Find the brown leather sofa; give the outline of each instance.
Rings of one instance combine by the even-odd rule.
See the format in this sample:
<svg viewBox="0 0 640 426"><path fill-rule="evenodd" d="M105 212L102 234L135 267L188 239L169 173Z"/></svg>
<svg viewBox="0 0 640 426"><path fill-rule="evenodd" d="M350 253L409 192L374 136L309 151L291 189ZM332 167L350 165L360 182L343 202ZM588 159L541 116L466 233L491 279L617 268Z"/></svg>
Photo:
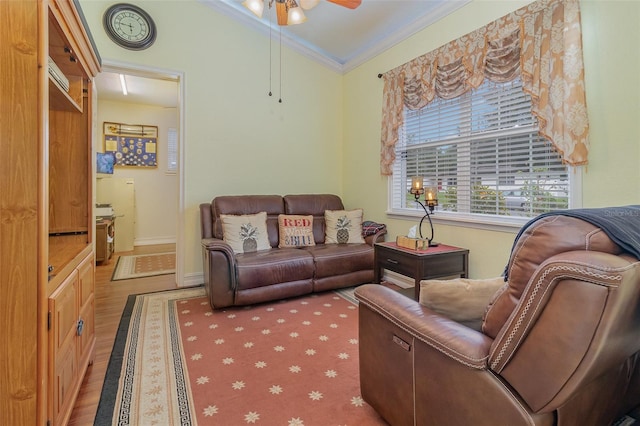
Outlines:
<svg viewBox="0 0 640 426"><path fill-rule="evenodd" d="M258 195L222 196L214 198L212 202L200 204L202 246L206 292L213 309L236 305L246 305L356 285L373 281L374 271L374 259L373 244L383 238L385 230L366 236L364 244L324 244L325 236L324 210L343 210L344 206L339 196L328 194L304 194L300 195ZM242 215L261 213L267 212L267 231L271 248L251 253L236 254L223 239L220 215ZM316 245L302 248L279 248L278 214L313 215L313 234Z"/></svg>
<svg viewBox="0 0 640 426"><path fill-rule="evenodd" d="M356 295L360 302L359 315L360 375L362 396L392 425L606 425L640 405L640 262L617 245L598 227L575 217L549 216L534 223L518 238L508 264L508 281L494 296L484 315L482 332L467 328L388 288L372 284L358 287Z"/></svg>

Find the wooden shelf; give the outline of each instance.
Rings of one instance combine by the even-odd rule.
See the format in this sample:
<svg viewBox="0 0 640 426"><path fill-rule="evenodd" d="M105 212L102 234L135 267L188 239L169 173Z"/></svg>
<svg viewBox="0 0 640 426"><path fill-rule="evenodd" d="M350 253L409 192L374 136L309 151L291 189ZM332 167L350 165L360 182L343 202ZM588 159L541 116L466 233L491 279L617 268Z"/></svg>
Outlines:
<svg viewBox="0 0 640 426"><path fill-rule="evenodd" d="M50 108L54 110L69 111L82 113L82 103L79 103L68 94L58 83L53 77L49 76L49 96Z"/></svg>
<svg viewBox="0 0 640 426"><path fill-rule="evenodd" d="M54 109L67 110L83 112L83 103L84 87L83 80L86 73L79 61L79 54L75 52L74 48L70 40L65 36L60 24L57 20L54 13L50 9L49 16L49 57L55 63L62 73L69 80L69 91L65 90L49 75L50 84L49 85L50 107Z"/></svg>
<svg viewBox="0 0 640 426"><path fill-rule="evenodd" d="M59 276L64 275L67 270L71 270L77 266L74 262L79 257L86 257L85 251L90 245L88 238L88 234L79 234L75 235L53 235L49 236L49 265L54 269L49 275L49 286L55 288L60 281Z"/></svg>

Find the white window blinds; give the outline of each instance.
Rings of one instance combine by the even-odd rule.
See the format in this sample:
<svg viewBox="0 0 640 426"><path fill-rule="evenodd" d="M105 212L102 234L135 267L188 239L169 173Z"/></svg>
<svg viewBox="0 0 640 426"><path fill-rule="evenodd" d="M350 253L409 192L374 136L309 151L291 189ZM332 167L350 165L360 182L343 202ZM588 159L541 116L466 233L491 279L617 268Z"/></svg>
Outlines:
<svg viewBox="0 0 640 426"><path fill-rule="evenodd" d="M436 99L420 110L412 111L405 108L404 124L400 132L400 139L396 147L396 159L392 180L392 209L414 209L417 205L408 191L412 176L421 175L438 185L439 210L453 213L533 217L545 211L568 208L570 191L567 166L562 163L559 155L544 138L538 135L538 122L532 114L530 97L523 92L521 80L517 79L506 83L495 83L487 80L477 89L450 100Z"/></svg>

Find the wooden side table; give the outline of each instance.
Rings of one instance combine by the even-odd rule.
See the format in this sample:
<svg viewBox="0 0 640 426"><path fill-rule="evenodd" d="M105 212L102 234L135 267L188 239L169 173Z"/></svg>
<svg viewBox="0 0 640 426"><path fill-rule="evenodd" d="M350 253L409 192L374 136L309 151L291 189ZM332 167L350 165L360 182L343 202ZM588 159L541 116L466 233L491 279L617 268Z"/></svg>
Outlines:
<svg viewBox="0 0 640 426"><path fill-rule="evenodd" d="M375 261L374 282L380 283L383 269L387 269L409 277L413 277L415 281L414 294L414 299L419 301L420 287L420 281L424 279L435 279L458 275L463 278L468 278L468 249L445 245L441 244L435 247L430 247L425 250L413 250L400 247L394 242L384 242L374 244L374 257Z"/></svg>

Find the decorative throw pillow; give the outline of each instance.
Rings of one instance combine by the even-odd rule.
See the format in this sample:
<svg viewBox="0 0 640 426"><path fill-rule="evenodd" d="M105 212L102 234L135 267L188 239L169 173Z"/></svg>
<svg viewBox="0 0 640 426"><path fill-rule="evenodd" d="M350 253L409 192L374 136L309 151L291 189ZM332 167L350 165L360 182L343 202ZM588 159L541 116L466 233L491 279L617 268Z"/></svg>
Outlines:
<svg viewBox="0 0 640 426"><path fill-rule="evenodd" d="M453 320L476 330L480 330L482 326L482 317L494 294L505 285L503 277L486 279L471 279L461 278L450 280L421 280L420 298L419 302L425 306Z"/></svg>
<svg viewBox="0 0 640 426"><path fill-rule="evenodd" d="M235 253L248 253L271 248L269 241L266 223L267 217L266 212L262 212L252 215L219 215L222 222L223 240L231 246Z"/></svg>
<svg viewBox="0 0 640 426"><path fill-rule="evenodd" d="M325 210L325 244L363 243L365 242L362 236L362 225L363 209L357 209L353 210Z"/></svg>
<svg viewBox="0 0 640 426"><path fill-rule="evenodd" d="M314 246L315 242L313 232L313 215L287 215L281 214L278 216L279 236L279 247L291 247Z"/></svg>

